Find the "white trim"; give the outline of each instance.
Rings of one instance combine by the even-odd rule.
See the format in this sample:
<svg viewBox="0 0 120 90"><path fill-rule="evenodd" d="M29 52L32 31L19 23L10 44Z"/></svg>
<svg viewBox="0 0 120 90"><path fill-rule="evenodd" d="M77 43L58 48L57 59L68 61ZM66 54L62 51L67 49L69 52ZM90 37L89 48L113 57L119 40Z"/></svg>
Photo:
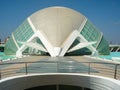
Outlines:
<svg viewBox="0 0 120 90"><path fill-rule="evenodd" d="M84 17L84 20L80 26L78 30L79 32L80 33L83 29L87 21L87 19L88 18Z"/></svg>
<svg viewBox="0 0 120 90"><path fill-rule="evenodd" d="M86 48L89 48L91 51L93 55L95 53L98 54L97 50L95 49L97 48L95 48L91 45ZM88 42L80 33L79 36L81 38L82 42Z"/></svg>
<svg viewBox="0 0 120 90"><path fill-rule="evenodd" d="M27 20L31 27L34 32L36 32L36 29L33 24L31 20L29 19L31 18L27 18Z"/></svg>
<svg viewBox="0 0 120 90"><path fill-rule="evenodd" d="M118 47L116 51L117 53L120 48Z"/></svg>
<svg viewBox="0 0 120 90"><path fill-rule="evenodd" d="M110 52L111 50L111 53L114 48L111 48Z"/></svg>
<svg viewBox="0 0 120 90"><path fill-rule="evenodd" d="M96 43L97 42L84 42L80 43L75 46L68 51L68 52L72 52L79 49L89 46Z"/></svg>
<svg viewBox="0 0 120 90"><path fill-rule="evenodd" d="M96 50L99 45L102 39L103 35L102 31L101 33L101 37L100 35L99 41L96 46Z"/></svg>
<svg viewBox="0 0 120 90"><path fill-rule="evenodd" d="M73 31L69 36L66 41L63 45L63 50L62 48L61 52L59 56L64 56L67 51L74 41L78 36L79 34L78 30L73 30Z"/></svg>
<svg viewBox="0 0 120 90"><path fill-rule="evenodd" d="M59 47L54 47L54 50L56 54L56 56L59 56L60 52L61 52L61 48Z"/></svg>
<svg viewBox="0 0 120 90"><path fill-rule="evenodd" d="M17 57L21 57L22 56L22 52L26 49L26 45L23 45L17 50L16 55ZM35 38L36 36L34 33L31 37L32 38L30 38L26 41L29 42Z"/></svg>
<svg viewBox="0 0 120 90"><path fill-rule="evenodd" d="M56 54L54 48L51 44L52 43L49 43L47 39L45 37L44 33L42 33L42 30L38 30L35 32L37 35L37 37L39 37L41 41L46 48L49 53L52 57L56 57Z"/></svg>
<svg viewBox="0 0 120 90"><path fill-rule="evenodd" d="M30 42L24 42L18 41L19 43L29 47L31 47L38 50L45 52L47 52L47 51L42 45L35 42L36 43Z"/></svg>
<svg viewBox="0 0 120 90"><path fill-rule="evenodd" d="M12 32L12 37L15 44L17 48L18 50L19 48L19 47L14 37L13 33Z"/></svg>
<svg viewBox="0 0 120 90"><path fill-rule="evenodd" d="M35 74L22 75L10 77L6 77L6 78L0 80L0 83L2 83L9 80L13 80L17 78L27 77L31 76L29 77L34 76L41 76L50 75L54 75L59 76L57 75L71 76L81 76L90 77L103 79L108 80L115 83L115 84L120 85L120 81L112 78L102 76L92 75L85 74L77 73L33 73Z"/></svg>

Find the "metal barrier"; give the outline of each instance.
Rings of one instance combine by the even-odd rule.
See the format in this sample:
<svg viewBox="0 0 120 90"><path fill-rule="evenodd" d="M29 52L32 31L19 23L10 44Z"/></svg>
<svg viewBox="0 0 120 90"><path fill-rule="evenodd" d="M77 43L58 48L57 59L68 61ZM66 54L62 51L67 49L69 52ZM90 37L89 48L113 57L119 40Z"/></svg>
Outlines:
<svg viewBox="0 0 120 90"><path fill-rule="evenodd" d="M101 76L108 77L120 80L120 64L107 63L97 62L82 62L66 61L41 61L37 62L22 62L6 63L1 63L0 66L0 79L13 76L18 75L24 75L36 73L79 73L95 75Z"/></svg>

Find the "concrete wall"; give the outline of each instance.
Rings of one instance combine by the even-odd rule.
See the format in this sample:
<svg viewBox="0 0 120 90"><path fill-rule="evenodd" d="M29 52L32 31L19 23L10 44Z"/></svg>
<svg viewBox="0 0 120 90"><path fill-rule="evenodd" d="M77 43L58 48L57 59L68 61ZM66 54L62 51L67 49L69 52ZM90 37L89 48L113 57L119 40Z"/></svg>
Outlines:
<svg viewBox="0 0 120 90"><path fill-rule="evenodd" d="M58 84L67 85L77 86L89 88L96 90L120 90L120 81L113 79L102 77L90 75L78 74L71 74L73 73L68 74L64 73L66 74L61 73L63 74L56 73L52 74L54 73L49 73L47 74L39 74L25 75L12 77L0 80L0 90L22 90L34 87L46 85L54 85Z"/></svg>

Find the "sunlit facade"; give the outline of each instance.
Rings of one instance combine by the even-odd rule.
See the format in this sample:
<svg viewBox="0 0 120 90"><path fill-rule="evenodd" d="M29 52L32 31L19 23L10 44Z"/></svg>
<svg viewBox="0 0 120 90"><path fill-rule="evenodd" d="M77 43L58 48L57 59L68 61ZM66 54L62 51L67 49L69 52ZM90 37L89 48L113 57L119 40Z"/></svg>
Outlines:
<svg viewBox="0 0 120 90"><path fill-rule="evenodd" d="M53 56L51 57L70 55L84 55L88 54L91 55L105 54L103 55L109 54L109 45L108 43L101 32L84 16L78 12L68 8L62 7L50 7L36 12L26 19L12 34L10 38L7 42L5 46L5 54L10 55L23 56L21 55L27 54L48 55Z"/></svg>

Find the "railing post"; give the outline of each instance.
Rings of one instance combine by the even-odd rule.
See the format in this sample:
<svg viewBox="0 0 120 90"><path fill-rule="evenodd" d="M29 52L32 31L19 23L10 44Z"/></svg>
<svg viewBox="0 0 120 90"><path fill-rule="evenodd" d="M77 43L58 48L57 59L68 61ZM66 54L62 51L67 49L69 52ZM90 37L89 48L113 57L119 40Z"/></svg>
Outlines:
<svg viewBox="0 0 120 90"><path fill-rule="evenodd" d="M57 60L56 64L57 62L57 73L59 73L59 62Z"/></svg>
<svg viewBox="0 0 120 90"><path fill-rule="evenodd" d="M2 74L0 69L0 81L2 78Z"/></svg>
<svg viewBox="0 0 120 90"><path fill-rule="evenodd" d="M28 74L28 70L27 63L26 61L25 64L26 76Z"/></svg>
<svg viewBox="0 0 120 90"><path fill-rule="evenodd" d="M89 75L90 73L90 65L91 63L89 61L88 73Z"/></svg>
<svg viewBox="0 0 120 90"><path fill-rule="evenodd" d="M114 79L116 79L117 73L117 63L115 66L114 77Z"/></svg>

